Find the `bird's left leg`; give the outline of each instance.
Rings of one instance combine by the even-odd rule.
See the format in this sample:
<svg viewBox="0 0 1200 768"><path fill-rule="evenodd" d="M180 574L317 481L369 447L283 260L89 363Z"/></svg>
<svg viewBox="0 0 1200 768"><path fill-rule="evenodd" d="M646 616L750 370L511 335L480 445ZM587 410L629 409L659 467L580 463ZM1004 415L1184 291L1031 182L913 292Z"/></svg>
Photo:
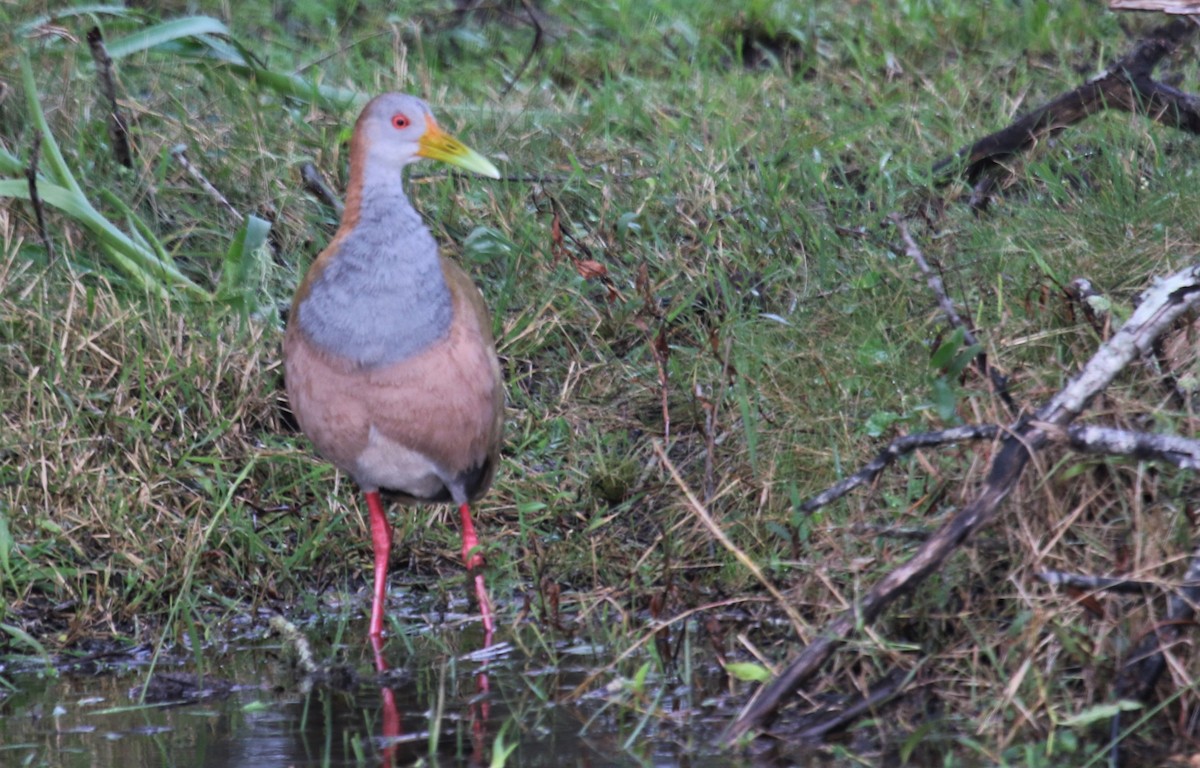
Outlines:
<svg viewBox="0 0 1200 768"><path fill-rule="evenodd" d="M489 639L494 631L494 624L489 600L482 571L483 557L477 550L479 546L478 538L471 518L469 504L464 502L459 509L461 517L463 546L463 561L468 571L474 574L475 587L485 631Z"/></svg>

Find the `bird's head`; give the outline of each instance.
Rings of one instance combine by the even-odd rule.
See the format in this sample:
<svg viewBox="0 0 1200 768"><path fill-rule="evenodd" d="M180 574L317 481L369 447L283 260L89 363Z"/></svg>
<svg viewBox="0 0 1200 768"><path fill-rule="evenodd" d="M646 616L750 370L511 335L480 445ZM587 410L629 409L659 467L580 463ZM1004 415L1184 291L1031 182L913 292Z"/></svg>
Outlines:
<svg viewBox="0 0 1200 768"><path fill-rule="evenodd" d="M363 149L370 162L395 164L402 167L423 158L438 160L492 178L500 178L499 172L491 162L443 130L436 122L426 102L416 97L399 93L387 93L372 99L365 107L356 124L355 137L364 143Z"/></svg>

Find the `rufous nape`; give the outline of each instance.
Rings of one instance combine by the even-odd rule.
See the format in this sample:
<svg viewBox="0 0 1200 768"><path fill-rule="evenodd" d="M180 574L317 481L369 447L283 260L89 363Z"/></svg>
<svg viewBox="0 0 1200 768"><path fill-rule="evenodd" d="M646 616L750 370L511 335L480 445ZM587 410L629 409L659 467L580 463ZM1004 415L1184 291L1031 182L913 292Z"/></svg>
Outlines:
<svg viewBox="0 0 1200 768"><path fill-rule="evenodd" d="M382 636L392 531L385 514L384 495L406 504L453 502L460 509L463 563L473 575L482 619L489 636L494 626L470 505L489 489L498 461L504 406L503 380L491 330L491 319L477 286L457 264L441 254L437 242L404 191L402 169L425 157L498 179L500 175L492 163L441 129L423 99L390 92L370 100L357 119L350 145L350 176L340 225L326 248L315 259L294 296L284 342L286 388L292 412L320 455L357 482L365 494L374 553L374 586L369 635Z"/></svg>

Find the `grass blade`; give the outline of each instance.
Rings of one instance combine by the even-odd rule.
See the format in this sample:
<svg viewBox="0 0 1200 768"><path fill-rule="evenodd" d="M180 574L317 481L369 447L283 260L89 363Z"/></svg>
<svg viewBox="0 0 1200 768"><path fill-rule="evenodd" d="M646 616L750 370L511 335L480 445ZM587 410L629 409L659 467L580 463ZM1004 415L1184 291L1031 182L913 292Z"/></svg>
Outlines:
<svg viewBox="0 0 1200 768"><path fill-rule="evenodd" d="M107 47L109 54L114 61L138 52L145 51L173 41L205 35L230 35L229 31L225 24L214 18L206 16L192 16L160 23L108 42Z"/></svg>
<svg viewBox="0 0 1200 768"><path fill-rule="evenodd" d="M79 16L90 15L108 15L122 17L133 16L133 12L121 5L103 4L88 4L58 9L53 12L38 16L16 27L16 36L23 36L48 23Z"/></svg>

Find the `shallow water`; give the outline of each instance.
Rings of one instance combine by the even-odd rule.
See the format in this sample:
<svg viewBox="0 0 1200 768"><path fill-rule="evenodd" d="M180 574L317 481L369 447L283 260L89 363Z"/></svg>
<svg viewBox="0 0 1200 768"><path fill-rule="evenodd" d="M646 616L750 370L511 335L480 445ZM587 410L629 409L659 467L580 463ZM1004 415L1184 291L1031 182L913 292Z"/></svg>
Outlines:
<svg viewBox="0 0 1200 768"><path fill-rule="evenodd" d="M603 650L562 642L534 653L502 640L483 650L481 636L458 625L439 635L429 632L390 640L381 656L399 679L378 683L370 646L349 641L316 648L317 658L341 658L346 680L309 684L298 674L277 637L228 645L201 655L206 674L232 685L228 691L183 703L138 704L138 693L152 670L148 660L109 666L90 674L4 671L12 687L0 703L0 764L68 768L100 766L244 766L248 768L385 765L490 766L496 752L512 746L508 766L741 766L709 745L721 724L704 719L693 690L664 680L634 694L612 689L558 704L604 660ZM186 679L198 664L159 660L155 672ZM473 654L452 649L473 639L478 649Z"/></svg>

